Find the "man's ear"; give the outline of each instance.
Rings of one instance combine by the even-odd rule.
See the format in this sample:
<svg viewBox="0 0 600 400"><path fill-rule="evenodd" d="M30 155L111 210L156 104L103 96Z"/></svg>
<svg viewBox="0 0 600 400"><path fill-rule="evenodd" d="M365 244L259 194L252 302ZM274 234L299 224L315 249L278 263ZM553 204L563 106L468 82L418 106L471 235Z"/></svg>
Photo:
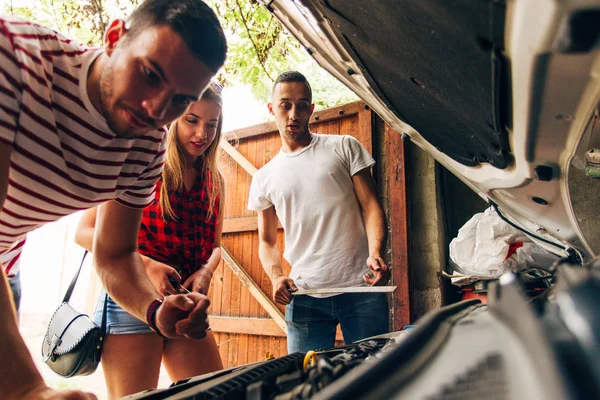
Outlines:
<svg viewBox="0 0 600 400"><path fill-rule="evenodd" d="M113 53L116 47L118 42L122 39L127 32L126 23L123 19L116 19L111 22L109 26L104 33L103 42L105 52L109 57Z"/></svg>
<svg viewBox="0 0 600 400"><path fill-rule="evenodd" d="M273 114L274 116L273 105L270 101L267 105L269 112L272 116Z"/></svg>
<svg viewBox="0 0 600 400"><path fill-rule="evenodd" d="M314 111L315 105L313 102L311 105L311 111L310 115L312 115Z"/></svg>

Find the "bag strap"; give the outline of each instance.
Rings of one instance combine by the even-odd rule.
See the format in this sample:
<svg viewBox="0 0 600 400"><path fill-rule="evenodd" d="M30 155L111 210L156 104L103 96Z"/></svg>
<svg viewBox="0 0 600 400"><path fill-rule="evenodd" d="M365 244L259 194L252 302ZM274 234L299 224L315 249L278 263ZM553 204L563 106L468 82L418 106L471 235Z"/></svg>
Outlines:
<svg viewBox="0 0 600 400"><path fill-rule="evenodd" d="M105 294L105 295L102 318L101 323L101 345L104 343L103 339L106 333L107 316L107 312L108 294Z"/></svg>
<svg viewBox="0 0 600 400"><path fill-rule="evenodd" d="M81 263L68 288L63 300L63 303L69 301L73 291L86 257L88 253L88 250L85 250L82 259ZM103 309L101 328L102 336L104 336L106 331L107 304L108 298L108 294L106 294Z"/></svg>
<svg viewBox="0 0 600 400"><path fill-rule="evenodd" d="M69 286L65 294L63 301L68 303L73 291L82 267L83 265L88 252L89 251L85 250L81 263Z"/></svg>

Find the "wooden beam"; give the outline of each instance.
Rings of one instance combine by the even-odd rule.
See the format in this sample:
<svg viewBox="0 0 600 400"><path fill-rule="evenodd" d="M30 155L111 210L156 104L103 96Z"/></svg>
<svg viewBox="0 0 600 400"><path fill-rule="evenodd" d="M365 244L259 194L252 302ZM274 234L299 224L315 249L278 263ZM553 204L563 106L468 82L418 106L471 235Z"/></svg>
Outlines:
<svg viewBox="0 0 600 400"><path fill-rule="evenodd" d="M212 330L216 332L254 335L267 336L286 337L286 335L272 318L245 318L235 317L209 316L209 322Z"/></svg>
<svg viewBox="0 0 600 400"><path fill-rule="evenodd" d="M257 231L258 228L257 217L241 217L239 218L224 218L223 223L223 233L233 233L253 231Z"/></svg>
<svg viewBox="0 0 600 400"><path fill-rule="evenodd" d="M287 335L287 328L283 314L281 312L272 301L253 280L251 276L243 269L227 249L224 245L221 246L222 252L222 258L232 271L239 278L241 282L249 291L252 295L262 306L286 335Z"/></svg>
<svg viewBox="0 0 600 400"><path fill-rule="evenodd" d="M357 101L352 103L315 112L311 117L308 124L318 124L334 120L338 120L342 118L350 117L358 113L366 104L362 101ZM228 141L241 139L278 132L275 122L266 122L246 128L230 131L223 134L224 140Z"/></svg>
<svg viewBox="0 0 600 400"><path fill-rule="evenodd" d="M220 333L228 333L265 336L286 337L286 335L273 319L265 318L226 317L209 315L209 321L212 331ZM336 330L336 341L343 341L343 336L339 327Z"/></svg>
<svg viewBox="0 0 600 400"><path fill-rule="evenodd" d="M385 182L388 201L389 231L388 241L390 248L390 266L392 270L392 281L397 288L392 297L393 317L393 330L399 330L410 323L410 301L409 268L408 217L407 203L404 143L399 132L394 131L387 123L384 127L385 159Z"/></svg>
<svg viewBox="0 0 600 400"><path fill-rule="evenodd" d="M365 103L361 101L355 101L357 102L350 103L336 107L330 108L313 113L309 121L309 124L323 123L328 122L332 120L338 120L344 118L350 117L358 113L363 107Z"/></svg>
<svg viewBox="0 0 600 400"><path fill-rule="evenodd" d="M227 141L221 140L220 145L221 149L223 149L230 156L252 176L254 176L258 169L249 161L238 151L230 144Z"/></svg>
<svg viewBox="0 0 600 400"><path fill-rule="evenodd" d="M234 233L256 231L258 230L257 217L253 215L253 217L224 218L223 225L223 233ZM278 229L283 229L280 223L278 221Z"/></svg>
<svg viewBox="0 0 600 400"><path fill-rule="evenodd" d="M362 108L359 109L358 114L358 128L359 140L371 155L373 153L372 137L373 133L373 113L368 105L364 104Z"/></svg>

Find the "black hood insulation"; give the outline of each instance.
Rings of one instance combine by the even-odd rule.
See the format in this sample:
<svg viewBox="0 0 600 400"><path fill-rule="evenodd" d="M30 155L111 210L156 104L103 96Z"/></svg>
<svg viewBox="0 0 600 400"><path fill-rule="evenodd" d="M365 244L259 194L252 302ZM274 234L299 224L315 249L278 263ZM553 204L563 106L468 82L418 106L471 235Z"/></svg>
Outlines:
<svg viewBox="0 0 600 400"><path fill-rule="evenodd" d="M487 0L456 0L450 1L418 0L342 0L320 1L303 0L304 5L314 13L320 14L330 21L340 41L358 64L374 90L396 116L413 127L436 148L464 165L473 166L484 162L501 169L508 167L512 160L506 127L510 126L510 75L504 54L504 31L506 7L503 1Z"/></svg>

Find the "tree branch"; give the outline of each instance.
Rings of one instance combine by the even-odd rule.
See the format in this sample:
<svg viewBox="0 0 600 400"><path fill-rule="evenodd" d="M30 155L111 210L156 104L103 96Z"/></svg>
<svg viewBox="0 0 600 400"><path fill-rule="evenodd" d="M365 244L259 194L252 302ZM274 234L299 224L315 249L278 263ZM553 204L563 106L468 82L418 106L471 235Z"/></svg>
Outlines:
<svg viewBox="0 0 600 400"><path fill-rule="evenodd" d="M265 73L272 82L274 81L268 72L264 63L262 59L258 48L256 43L253 38L242 10L239 0L236 0L236 4L243 24L245 29L252 44L260 64Z"/></svg>

